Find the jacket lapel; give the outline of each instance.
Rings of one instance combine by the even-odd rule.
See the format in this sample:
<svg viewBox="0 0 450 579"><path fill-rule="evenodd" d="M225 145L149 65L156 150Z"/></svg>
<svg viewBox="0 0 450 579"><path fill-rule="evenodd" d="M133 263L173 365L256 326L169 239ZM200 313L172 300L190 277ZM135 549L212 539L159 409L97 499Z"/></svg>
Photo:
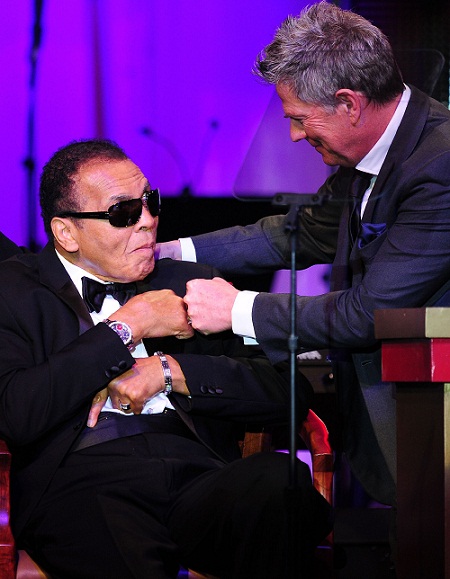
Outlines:
<svg viewBox="0 0 450 579"><path fill-rule="evenodd" d="M390 197L392 192L396 190L399 175L402 171L402 165L410 156L416 147L419 140L422 134L429 115L429 101L427 95L411 86L411 97L402 120L377 178L363 217L364 222L373 222L374 214L375 210L378 206L378 202L384 197Z"/></svg>
<svg viewBox="0 0 450 579"><path fill-rule="evenodd" d="M44 248L38 258L40 278L41 283L60 298L77 316L79 324L79 335L83 333L94 325L87 308L80 295L57 256L53 243L49 242Z"/></svg>

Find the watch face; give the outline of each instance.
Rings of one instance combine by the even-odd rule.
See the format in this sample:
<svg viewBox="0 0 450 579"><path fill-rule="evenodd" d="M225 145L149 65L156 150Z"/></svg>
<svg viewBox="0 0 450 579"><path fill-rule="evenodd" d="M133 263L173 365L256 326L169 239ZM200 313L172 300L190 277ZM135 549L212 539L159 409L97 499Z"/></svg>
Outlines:
<svg viewBox="0 0 450 579"><path fill-rule="evenodd" d="M124 323L114 321L109 323L109 325L119 336L125 345L128 345L132 343L132 334L130 329L128 325Z"/></svg>

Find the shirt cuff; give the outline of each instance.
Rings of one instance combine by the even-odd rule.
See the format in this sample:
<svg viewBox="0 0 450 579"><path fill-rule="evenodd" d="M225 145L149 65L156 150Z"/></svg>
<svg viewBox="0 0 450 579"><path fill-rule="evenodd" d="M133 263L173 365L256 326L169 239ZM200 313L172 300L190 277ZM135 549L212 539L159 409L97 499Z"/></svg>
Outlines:
<svg viewBox="0 0 450 579"><path fill-rule="evenodd" d="M181 238L179 240L181 249L182 261L197 262L195 246L191 238Z"/></svg>
<svg viewBox="0 0 450 579"><path fill-rule="evenodd" d="M232 317L232 330L234 334L247 338L256 338L255 332L252 319L252 314L253 304L258 292L250 291L240 291L237 296L234 302L231 313Z"/></svg>

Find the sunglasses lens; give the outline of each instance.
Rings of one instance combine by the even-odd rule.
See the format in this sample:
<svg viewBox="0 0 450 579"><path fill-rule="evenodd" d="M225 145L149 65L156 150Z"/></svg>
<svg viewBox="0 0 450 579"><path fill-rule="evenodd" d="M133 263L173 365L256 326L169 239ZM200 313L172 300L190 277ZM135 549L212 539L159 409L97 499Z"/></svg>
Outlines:
<svg viewBox="0 0 450 579"><path fill-rule="evenodd" d="M115 227L126 227L137 224L141 216L144 202L152 217L157 217L160 213L160 198L159 189L155 189L144 193L143 197L140 199L133 199L119 202L112 206L108 210L110 224Z"/></svg>
<svg viewBox="0 0 450 579"><path fill-rule="evenodd" d="M133 200L123 201L118 203L109 208L109 220L111 225L115 227L128 227L137 223L142 213L142 199L131 199Z"/></svg>
<svg viewBox="0 0 450 579"><path fill-rule="evenodd" d="M155 217L159 216L160 212L160 196L159 189L154 189L143 195L145 200L146 200L146 204L149 211L152 216Z"/></svg>

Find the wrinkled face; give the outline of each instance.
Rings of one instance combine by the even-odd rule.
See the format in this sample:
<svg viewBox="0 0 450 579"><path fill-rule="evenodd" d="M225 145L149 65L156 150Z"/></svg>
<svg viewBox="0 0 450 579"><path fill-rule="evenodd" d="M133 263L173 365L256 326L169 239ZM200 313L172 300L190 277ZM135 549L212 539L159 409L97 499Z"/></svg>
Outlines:
<svg viewBox="0 0 450 579"><path fill-rule="evenodd" d="M107 220L95 219L64 219L71 228L71 234L75 242L66 257L80 267L106 281L130 282L142 279L154 269L154 256L158 218L153 217L144 205L141 216L137 223L128 227L114 227ZM144 192L150 188L147 180L139 168L130 160L104 162L100 160L86 164L79 170L77 188L83 200L80 211L107 211L110 206L121 201L132 199L141 198Z"/></svg>
<svg viewBox="0 0 450 579"><path fill-rule="evenodd" d="M290 119L290 134L292 141L297 142L304 139L321 154L324 162L328 165L355 166L362 157L359 150L355 151L355 140L354 127L348 106L344 103L339 103L334 111L330 112L322 107L299 100L288 85L281 83L275 88L281 100L286 119Z"/></svg>

